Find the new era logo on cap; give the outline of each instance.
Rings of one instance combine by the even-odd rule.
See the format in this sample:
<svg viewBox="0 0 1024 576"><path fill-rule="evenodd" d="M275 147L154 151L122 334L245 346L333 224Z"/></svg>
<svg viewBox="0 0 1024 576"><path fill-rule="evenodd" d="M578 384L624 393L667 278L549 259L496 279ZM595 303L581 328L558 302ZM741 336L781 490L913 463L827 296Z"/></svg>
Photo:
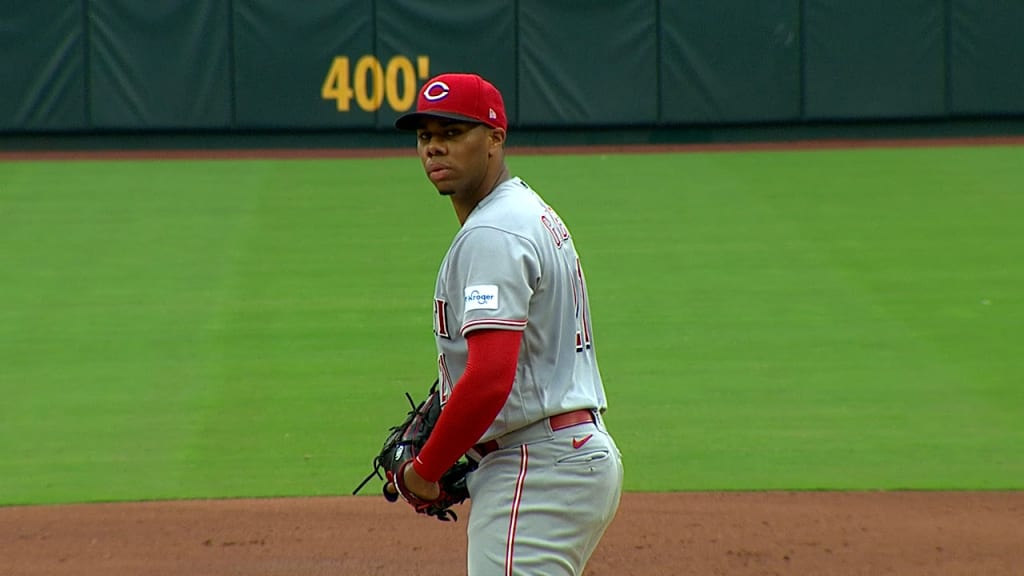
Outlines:
<svg viewBox="0 0 1024 576"><path fill-rule="evenodd" d="M395 127L402 130L415 130L424 116L431 116L480 123L498 128L507 129L507 121L502 95L490 82L475 74L449 73L434 77L425 84L419 94L416 110L403 115L396 120Z"/></svg>

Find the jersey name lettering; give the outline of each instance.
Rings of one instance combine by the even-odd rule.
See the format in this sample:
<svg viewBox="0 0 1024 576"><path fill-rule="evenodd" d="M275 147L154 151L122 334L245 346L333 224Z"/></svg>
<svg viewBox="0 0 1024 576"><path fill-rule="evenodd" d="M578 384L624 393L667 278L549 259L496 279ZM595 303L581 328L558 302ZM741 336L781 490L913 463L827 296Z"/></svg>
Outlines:
<svg viewBox="0 0 1024 576"><path fill-rule="evenodd" d="M441 353L438 357L438 376L440 395L440 403L442 407L447 404L452 392L454 385L448 368L445 354Z"/></svg>
<svg viewBox="0 0 1024 576"><path fill-rule="evenodd" d="M568 240L570 236L568 230L555 212L551 208L546 206L545 209L545 214L541 215L541 222L551 235L556 247L561 248L564 242Z"/></svg>

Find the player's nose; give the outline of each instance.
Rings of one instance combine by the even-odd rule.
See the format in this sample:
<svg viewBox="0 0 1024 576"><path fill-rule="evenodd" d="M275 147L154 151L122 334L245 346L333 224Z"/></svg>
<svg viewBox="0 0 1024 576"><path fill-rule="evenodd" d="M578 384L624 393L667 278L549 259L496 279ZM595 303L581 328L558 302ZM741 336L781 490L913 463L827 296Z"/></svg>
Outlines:
<svg viewBox="0 0 1024 576"><path fill-rule="evenodd" d="M424 151L428 157L434 157L432 156L442 155L446 152L446 148L440 138L434 137L424 143Z"/></svg>

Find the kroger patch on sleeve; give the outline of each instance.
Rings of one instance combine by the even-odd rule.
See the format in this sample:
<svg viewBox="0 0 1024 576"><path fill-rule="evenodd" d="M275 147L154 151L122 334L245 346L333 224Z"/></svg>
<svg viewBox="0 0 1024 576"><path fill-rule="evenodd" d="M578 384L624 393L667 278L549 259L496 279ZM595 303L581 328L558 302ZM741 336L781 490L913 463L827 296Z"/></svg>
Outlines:
<svg viewBox="0 0 1024 576"><path fill-rule="evenodd" d="M498 285L474 285L465 288L465 310L488 309L495 310L499 307L498 289Z"/></svg>

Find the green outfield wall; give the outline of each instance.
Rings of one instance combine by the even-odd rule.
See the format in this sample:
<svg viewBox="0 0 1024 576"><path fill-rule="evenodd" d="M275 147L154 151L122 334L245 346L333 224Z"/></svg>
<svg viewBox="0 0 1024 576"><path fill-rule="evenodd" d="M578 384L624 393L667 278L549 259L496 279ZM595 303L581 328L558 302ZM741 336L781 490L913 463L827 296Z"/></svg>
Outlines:
<svg viewBox="0 0 1024 576"><path fill-rule="evenodd" d="M893 119L940 120L1024 115L1024 3L1019 0L594 0L516 0L503 2L404 0L9 0L0 4L0 133L29 133L194 130L241 131L390 130L395 117L413 106L417 89L431 75L445 71L476 71L490 78L506 95L509 118L516 128L560 129L866 121Z"/></svg>

